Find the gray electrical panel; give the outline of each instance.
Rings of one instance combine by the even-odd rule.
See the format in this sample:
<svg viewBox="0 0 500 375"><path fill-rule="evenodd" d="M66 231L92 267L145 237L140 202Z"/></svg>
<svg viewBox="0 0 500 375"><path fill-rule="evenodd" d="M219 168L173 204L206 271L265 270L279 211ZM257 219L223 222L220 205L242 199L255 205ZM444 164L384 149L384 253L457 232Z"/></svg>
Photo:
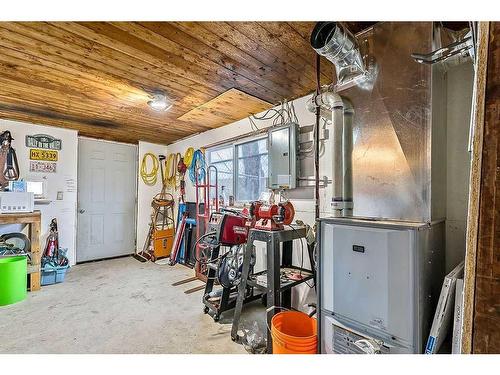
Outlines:
<svg viewBox="0 0 500 375"><path fill-rule="evenodd" d="M420 223L350 218L319 219L318 298L318 328L321 353L358 353L362 344L374 345L382 353L423 353L444 273L444 221L429 223Z"/></svg>
<svg viewBox="0 0 500 375"><path fill-rule="evenodd" d="M294 189L297 185L298 172L299 128L298 124L292 123L275 127L268 130L268 189Z"/></svg>

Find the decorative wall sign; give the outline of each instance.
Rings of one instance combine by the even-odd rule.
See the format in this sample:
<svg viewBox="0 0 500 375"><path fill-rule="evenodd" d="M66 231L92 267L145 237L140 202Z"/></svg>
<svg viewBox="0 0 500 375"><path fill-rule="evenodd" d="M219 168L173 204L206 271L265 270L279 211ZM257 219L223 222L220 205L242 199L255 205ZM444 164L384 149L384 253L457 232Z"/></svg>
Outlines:
<svg viewBox="0 0 500 375"><path fill-rule="evenodd" d="M26 135L26 147L33 148L45 149L54 150L61 150L62 146L62 140L53 137L49 135L41 134L34 135Z"/></svg>
<svg viewBox="0 0 500 375"><path fill-rule="evenodd" d="M30 161L30 172L49 173L56 173L56 169L57 163L52 162L38 161Z"/></svg>
<svg viewBox="0 0 500 375"><path fill-rule="evenodd" d="M37 160L50 161L54 162L58 160L58 151L53 150L35 149L30 149L30 159L33 160Z"/></svg>

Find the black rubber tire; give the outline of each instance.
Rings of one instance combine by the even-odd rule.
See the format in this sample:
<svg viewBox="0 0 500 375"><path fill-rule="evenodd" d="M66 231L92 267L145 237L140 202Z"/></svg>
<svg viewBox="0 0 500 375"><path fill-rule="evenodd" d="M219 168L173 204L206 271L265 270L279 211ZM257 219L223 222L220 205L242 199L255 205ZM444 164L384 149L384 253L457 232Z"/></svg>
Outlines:
<svg viewBox="0 0 500 375"><path fill-rule="evenodd" d="M218 322L220 320L220 316L219 314L215 314L213 318L214 322Z"/></svg>
<svg viewBox="0 0 500 375"><path fill-rule="evenodd" d="M203 309L204 314L208 314L209 310L209 309L206 305Z"/></svg>

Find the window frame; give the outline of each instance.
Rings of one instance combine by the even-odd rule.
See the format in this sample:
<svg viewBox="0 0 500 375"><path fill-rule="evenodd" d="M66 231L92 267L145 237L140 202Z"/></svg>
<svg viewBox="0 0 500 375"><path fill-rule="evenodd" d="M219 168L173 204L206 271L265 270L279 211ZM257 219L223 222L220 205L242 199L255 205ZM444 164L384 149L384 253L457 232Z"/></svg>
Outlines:
<svg viewBox="0 0 500 375"><path fill-rule="evenodd" d="M233 144L234 150L233 149L234 162L233 175L234 173L233 180L233 188L235 203L243 203L241 204L247 203L252 201L250 200L236 200L236 190L238 182L239 172L239 156L237 151L239 146L253 142L257 142L266 139L266 155L270 154L269 153L268 148L267 135L263 136L255 137L250 138L252 139L247 139L237 142ZM259 154L256 156L260 156L264 154ZM260 197L256 197L255 200L256 200ZM267 187L267 180L266 182L266 189Z"/></svg>
<svg viewBox="0 0 500 375"><path fill-rule="evenodd" d="M209 153L218 151L219 150L231 148L232 150L232 159L227 159L227 161L231 160L233 164L232 179L233 179L232 184L232 190L234 195L235 189L235 183L234 179L235 175L235 148L233 144L231 143L226 143L218 145L208 148L205 149L205 154L207 157L207 166L213 165L212 164ZM218 169L217 168L217 173L219 173ZM215 163L219 163L221 162L217 162ZM220 191L217 192L220 193Z"/></svg>
<svg viewBox="0 0 500 375"><path fill-rule="evenodd" d="M220 144L210 147L205 148L205 155L207 155L207 164L212 166L210 159L210 153L218 150L227 148L232 147L233 157L233 174L232 189L234 200L235 206L242 205L251 201L240 201L236 199L236 194L237 182L239 173L238 152L238 146L253 142L256 142L262 140L266 140L266 149L268 155L268 139L267 132L263 134L245 138L241 140L233 142L229 142ZM266 189L267 187L267 181L266 183Z"/></svg>

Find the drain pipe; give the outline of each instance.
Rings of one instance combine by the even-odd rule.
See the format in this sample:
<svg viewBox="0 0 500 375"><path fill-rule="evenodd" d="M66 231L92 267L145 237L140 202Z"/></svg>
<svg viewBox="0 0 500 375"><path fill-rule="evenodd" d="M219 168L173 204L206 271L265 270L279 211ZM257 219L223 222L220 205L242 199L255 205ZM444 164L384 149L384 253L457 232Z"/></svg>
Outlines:
<svg viewBox="0 0 500 375"><path fill-rule="evenodd" d="M342 144L343 150L343 157L342 159L344 176L343 177L343 201L342 216L353 216L353 190L352 167L353 137L353 122L354 110L351 103L347 100L343 98L344 105L343 112L344 110L343 125L343 140Z"/></svg>
<svg viewBox="0 0 500 375"><path fill-rule="evenodd" d="M333 187L331 205L335 217L343 216L343 194L344 184L343 151L344 129L343 125L344 121L344 104L340 96L334 94L335 98L334 106L331 108L332 130L332 143L333 153L332 157Z"/></svg>

